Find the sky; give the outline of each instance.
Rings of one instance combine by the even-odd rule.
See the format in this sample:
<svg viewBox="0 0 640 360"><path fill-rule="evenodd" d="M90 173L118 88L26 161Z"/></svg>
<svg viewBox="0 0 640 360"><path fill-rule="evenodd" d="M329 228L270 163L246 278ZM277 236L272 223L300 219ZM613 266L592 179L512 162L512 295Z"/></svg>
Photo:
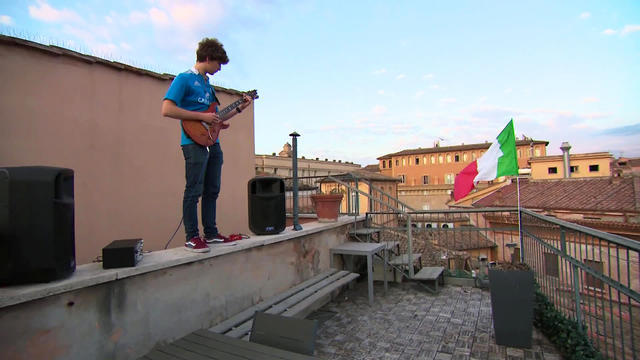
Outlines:
<svg viewBox="0 0 640 360"><path fill-rule="evenodd" d="M513 118L516 136L549 141L547 154L561 154L560 146L563 141L571 143L573 153L609 151L614 156L640 157L640 1L555 1L487 1L229 0L85 0L81 1L35 0L0 0L0 33L54 45L161 73L177 74L194 66L196 45L203 37L216 37L223 43L231 61L212 77L212 84L242 91L257 89L259 96L255 103L255 153L264 155L280 151L293 131L298 132L298 156L346 161L364 165L375 164L380 156L408 149L433 147L436 141L445 146L493 141L509 120Z"/></svg>

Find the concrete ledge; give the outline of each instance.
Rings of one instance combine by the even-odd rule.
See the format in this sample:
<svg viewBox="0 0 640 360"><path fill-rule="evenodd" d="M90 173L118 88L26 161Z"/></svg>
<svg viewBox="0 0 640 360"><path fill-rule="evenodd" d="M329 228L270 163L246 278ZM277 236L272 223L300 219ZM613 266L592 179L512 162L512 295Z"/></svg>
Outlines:
<svg viewBox="0 0 640 360"><path fill-rule="evenodd" d="M271 235L253 235L248 239L240 240L237 246L212 247L210 252L202 254L185 251L182 247L145 253L142 260L135 267L111 269L103 269L101 263L95 263L80 265L70 277L48 283L30 284L0 287L0 308L18 304L54 295L125 278L212 258L257 247L268 245L316 233L345 225L354 221L353 217L341 216L336 223L323 223L315 222L304 224L302 231L294 231L291 227L287 227L282 233ZM361 216L357 220L361 220L365 217Z"/></svg>
<svg viewBox="0 0 640 360"><path fill-rule="evenodd" d="M288 228L281 234L266 236L256 236L243 240L236 246L217 248L206 254L195 254L179 248L148 253L136 267L103 270L100 263L80 266L70 278L46 284L25 285L0 288L0 331L0 347L6 359L34 359L71 360L80 359L113 360L137 359L156 345L167 343L200 329L205 329L329 269L330 263L330 248L345 242L354 219L346 217L335 223L307 223L301 232Z"/></svg>

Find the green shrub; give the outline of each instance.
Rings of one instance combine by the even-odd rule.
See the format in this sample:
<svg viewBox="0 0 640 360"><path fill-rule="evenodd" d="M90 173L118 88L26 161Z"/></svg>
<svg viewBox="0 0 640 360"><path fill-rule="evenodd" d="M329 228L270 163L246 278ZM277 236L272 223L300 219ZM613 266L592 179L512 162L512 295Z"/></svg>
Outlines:
<svg viewBox="0 0 640 360"><path fill-rule="evenodd" d="M564 359L573 360L600 360L604 358L592 344L586 335L587 328L578 324L576 321L566 318L563 314L559 312L543 293L536 289L535 299L534 318L534 326L540 330L556 347L561 353Z"/></svg>

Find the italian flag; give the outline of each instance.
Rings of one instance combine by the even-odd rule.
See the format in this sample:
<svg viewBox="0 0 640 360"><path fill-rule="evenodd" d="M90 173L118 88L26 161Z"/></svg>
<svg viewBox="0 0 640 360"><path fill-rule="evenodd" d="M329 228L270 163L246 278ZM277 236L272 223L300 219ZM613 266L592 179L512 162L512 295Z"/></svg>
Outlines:
<svg viewBox="0 0 640 360"><path fill-rule="evenodd" d="M482 156L468 165L456 176L454 186L454 198L456 201L466 196L476 185L480 181L490 181L502 176L513 175L518 175L518 165L517 161L513 120L511 119L507 125L496 138L496 140Z"/></svg>

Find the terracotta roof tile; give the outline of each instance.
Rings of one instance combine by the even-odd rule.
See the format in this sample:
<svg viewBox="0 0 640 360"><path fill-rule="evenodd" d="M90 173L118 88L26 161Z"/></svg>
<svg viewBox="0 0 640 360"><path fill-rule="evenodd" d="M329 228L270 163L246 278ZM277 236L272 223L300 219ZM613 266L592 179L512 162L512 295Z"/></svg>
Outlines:
<svg viewBox="0 0 640 360"><path fill-rule="evenodd" d="M638 177L625 177L613 178L608 177L604 178L591 178L548 180L520 180L520 203L522 207L533 209L575 210L590 211L613 211L640 212L640 182ZM517 192L516 183L514 182L477 201L472 205L480 207L517 206Z"/></svg>

